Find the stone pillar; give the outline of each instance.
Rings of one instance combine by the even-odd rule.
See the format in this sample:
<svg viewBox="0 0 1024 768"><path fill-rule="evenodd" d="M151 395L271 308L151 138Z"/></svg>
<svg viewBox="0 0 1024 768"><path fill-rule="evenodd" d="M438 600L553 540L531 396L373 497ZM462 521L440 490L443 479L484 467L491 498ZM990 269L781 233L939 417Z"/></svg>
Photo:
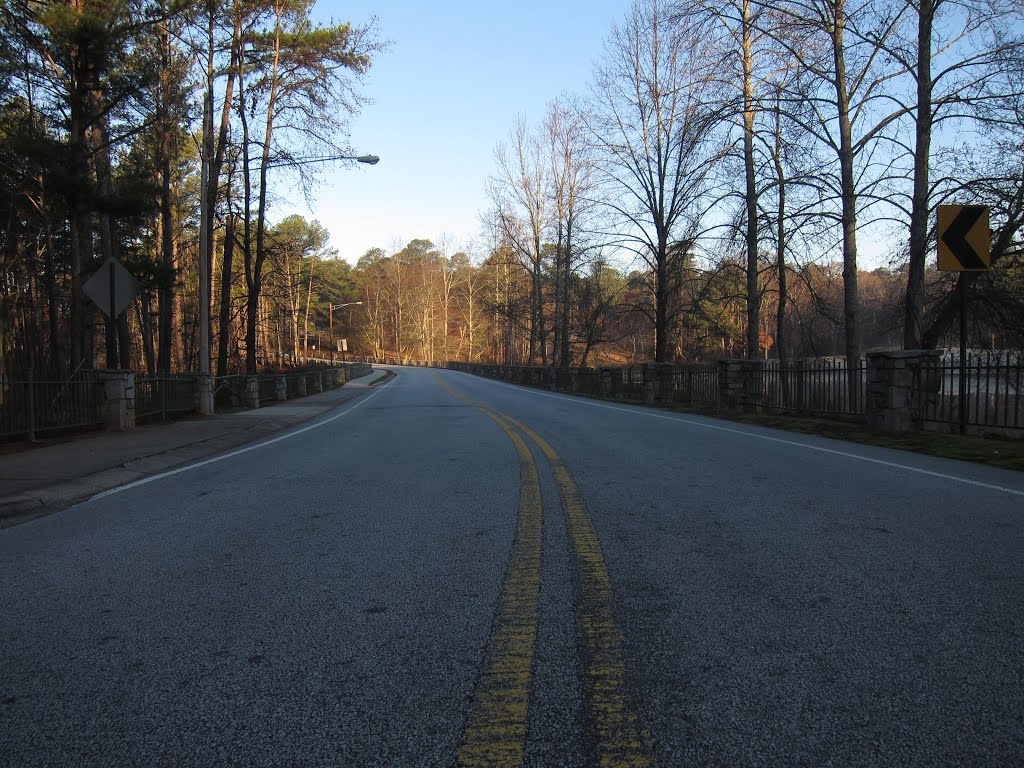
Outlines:
<svg viewBox="0 0 1024 768"><path fill-rule="evenodd" d="M207 373L203 374L196 374L194 396L195 410L202 415L211 415L215 412L214 405L214 400L211 374Z"/></svg>
<svg viewBox="0 0 1024 768"><path fill-rule="evenodd" d="M324 392L324 377L322 372L318 372L313 374L313 379L314 391L320 393Z"/></svg>
<svg viewBox="0 0 1024 768"><path fill-rule="evenodd" d="M651 405L657 404L670 405L673 401L674 390L673 373L673 365L668 363L645 363L642 368L642 395L644 404Z"/></svg>
<svg viewBox="0 0 1024 768"><path fill-rule="evenodd" d="M600 389L602 396L609 397L616 397L620 395L622 391L623 379L623 372L622 368L614 367L605 367L601 369L600 385Z"/></svg>
<svg viewBox="0 0 1024 768"><path fill-rule="evenodd" d="M672 405L674 398L674 365L663 363L656 365L656 377L657 381L656 400L659 404L666 405Z"/></svg>
<svg viewBox="0 0 1024 768"><path fill-rule="evenodd" d="M655 364L651 363L647 363L642 366L642 400L644 404L649 405L655 404L657 395L657 370Z"/></svg>
<svg viewBox="0 0 1024 768"><path fill-rule="evenodd" d="M764 365L762 360L731 359L718 361L719 390L718 411L723 414L734 415L743 412L759 412L764 398L764 384L763 379Z"/></svg>
<svg viewBox="0 0 1024 768"><path fill-rule="evenodd" d="M246 378L246 393L247 405L252 408L258 408L260 403L259 376L251 375Z"/></svg>
<svg viewBox="0 0 1024 768"><path fill-rule="evenodd" d="M920 428L922 409L937 396L940 380L936 370L942 354L936 350L896 350L867 354L866 420L873 430L890 433L905 433Z"/></svg>
<svg viewBox="0 0 1024 768"><path fill-rule="evenodd" d="M742 367L744 374L744 388L745 410L749 412L758 413L762 412L765 400L764 369L764 360L742 360Z"/></svg>
<svg viewBox="0 0 1024 768"><path fill-rule="evenodd" d="M297 376L296 381L297 397L305 397L307 394L307 385L306 374L302 373Z"/></svg>
<svg viewBox="0 0 1024 768"><path fill-rule="evenodd" d="M733 415L741 413L743 409L744 389L742 360L730 360L718 360L718 382L719 386L718 405L718 412L728 415Z"/></svg>
<svg viewBox="0 0 1024 768"><path fill-rule="evenodd" d="M127 431L135 428L134 377L133 372L126 370L100 370L96 372L103 391L104 405L104 428L111 431Z"/></svg>
<svg viewBox="0 0 1024 768"><path fill-rule="evenodd" d="M277 401L287 401L287 379L285 375L280 374L275 376L275 397Z"/></svg>

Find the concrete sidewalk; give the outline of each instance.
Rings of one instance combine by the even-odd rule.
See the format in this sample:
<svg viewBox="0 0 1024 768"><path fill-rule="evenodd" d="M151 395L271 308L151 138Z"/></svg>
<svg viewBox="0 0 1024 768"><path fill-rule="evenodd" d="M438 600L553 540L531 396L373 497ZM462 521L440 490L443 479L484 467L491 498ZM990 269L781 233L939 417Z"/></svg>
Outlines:
<svg viewBox="0 0 1024 768"><path fill-rule="evenodd" d="M0 456L0 528L68 507L103 491L268 437L319 416L364 393L387 376L387 370L375 369L370 375L353 380L336 389L255 409L168 422L147 424L127 432L89 432Z"/></svg>

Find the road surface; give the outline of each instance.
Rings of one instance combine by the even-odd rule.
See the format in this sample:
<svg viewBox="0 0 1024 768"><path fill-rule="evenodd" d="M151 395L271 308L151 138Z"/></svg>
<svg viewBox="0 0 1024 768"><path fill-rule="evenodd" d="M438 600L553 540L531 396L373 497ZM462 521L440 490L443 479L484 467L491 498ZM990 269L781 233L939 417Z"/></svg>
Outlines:
<svg viewBox="0 0 1024 768"><path fill-rule="evenodd" d="M272 441L115 491L60 513L0 531L0 765L8 766L708 766L1007 766L1024 764L1024 475L994 469L690 416L546 393L441 370L398 368L396 378L326 417Z"/></svg>

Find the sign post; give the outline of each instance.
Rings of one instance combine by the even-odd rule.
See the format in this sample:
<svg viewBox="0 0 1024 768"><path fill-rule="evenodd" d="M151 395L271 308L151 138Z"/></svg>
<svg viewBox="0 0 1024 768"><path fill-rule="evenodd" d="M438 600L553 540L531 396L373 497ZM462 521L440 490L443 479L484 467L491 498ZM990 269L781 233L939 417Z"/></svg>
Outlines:
<svg viewBox="0 0 1024 768"><path fill-rule="evenodd" d="M116 321L123 310L131 303L138 291L138 282L116 258L110 257L83 286L83 291L108 318L107 327L107 345L108 353L113 351L112 359L108 360L108 367L118 368L117 352ZM120 364L127 366L127 349Z"/></svg>
<svg viewBox="0 0 1024 768"><path fill-rule="evenodd" d="M938 270L943 271L970 272L987 271L990 267L990 255L989 210L988 206L968 205L939 205L938 210L937 230L938 234ZM967 369L966 365L968 325L967 320L967 282L962 275L958 279L958 291L960 318L959 411L961 434L966 434L968 415L967 392Z"/></svg>

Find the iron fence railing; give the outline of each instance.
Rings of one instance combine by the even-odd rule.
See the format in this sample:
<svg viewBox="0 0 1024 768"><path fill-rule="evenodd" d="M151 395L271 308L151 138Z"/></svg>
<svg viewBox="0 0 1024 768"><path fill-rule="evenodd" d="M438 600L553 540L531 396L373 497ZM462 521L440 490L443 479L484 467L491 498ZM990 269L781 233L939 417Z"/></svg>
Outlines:
<svg viewBox="0 0 1024 768"><path fill-rule="evenodd" d="M245 400L247 395L246 376L242 374L231 374L215 377L213 381L213 395L216 406L223 408L232 408L240 406Z"/></svg>
<svg viewBox="0 0 1024 768"><path fill-rule="evenodd" d="M83 371L68 379L36 378L30 371L17 379L0 370L0 438L11 439L26 437L31 440L38 434L61 430L102 427L108 418L103 372ZM144 421L192 412L197 406L196 376L192 374L135 376L129 394L122 393L119 397L128 399L136 421ZM326 369L280 374L264 374L256 377L259 400L267 405L278 399L278 379L284 378L288 399L299 397L304 382L305 394L310 395L320 391L319 381L325 390L331 387L331 380ZM217 406L232 408L246 404L249 392L249 377L241 373L212 379L214 398ZM372 372L372 365L363 362L336 364L338 385Z"/></svg>
<svg viewBox="0 0 1024 768"><path fill-rule="evenodd" d="M697 405L709 405L717 403L719 386L717 365L688 365L679 367L673 368L673 401L682 403Z"/></svg>
<svg viewBox="0 0 1024 768"><path fill-rule="evenodd" d="M759 405L769 410L790 411L801 414L828 416L857 416L866 414L866 394L867 372L866 362L862 360L851 372L844 358L816 358L792 361L783 366L776 360L765 360ZM851 375L853 390L851 394Z"/></svg>
<svg viewBox="0 0 1024 768"><path fill-rule="evenodd" d="M31 440L38 434L65 428L89 428L102 426L104 418L104 395L102 382L95 376L89 373L81 373L67 380L36 380L28 373L24 379L17 380L0 378L0 436L7 437L26 436Z"/></svg>
<svg viewBox="0 0 1024 768"><path fill-rule="evenodd" d="M966 424L976 430L994 429L1024 432L1024 360L1019 352L970 352L966 358L964 369ZM948 354L922 372L927 379L923 386L927 393L919 401L919 412L922 423L934 425L959 425L961 417L960 388L960 363L958 354Z"/></svg>
<svg viewBox="0 0 1024 768"><path fill-rule="evenodd" d="M158 376L135 377L135 413L137 421L155 418L166 419L168 415L187 413L195 410L195 378L190 375L156 375Z"/></svg>
<svg viewBox="0 0 1024 768"><path fill-rule="evenodd" d="M258 378L258 396L261 403L277 400L277 379L276 375L260 375ZM289 390L289 397L293 396Z"/></svg>

